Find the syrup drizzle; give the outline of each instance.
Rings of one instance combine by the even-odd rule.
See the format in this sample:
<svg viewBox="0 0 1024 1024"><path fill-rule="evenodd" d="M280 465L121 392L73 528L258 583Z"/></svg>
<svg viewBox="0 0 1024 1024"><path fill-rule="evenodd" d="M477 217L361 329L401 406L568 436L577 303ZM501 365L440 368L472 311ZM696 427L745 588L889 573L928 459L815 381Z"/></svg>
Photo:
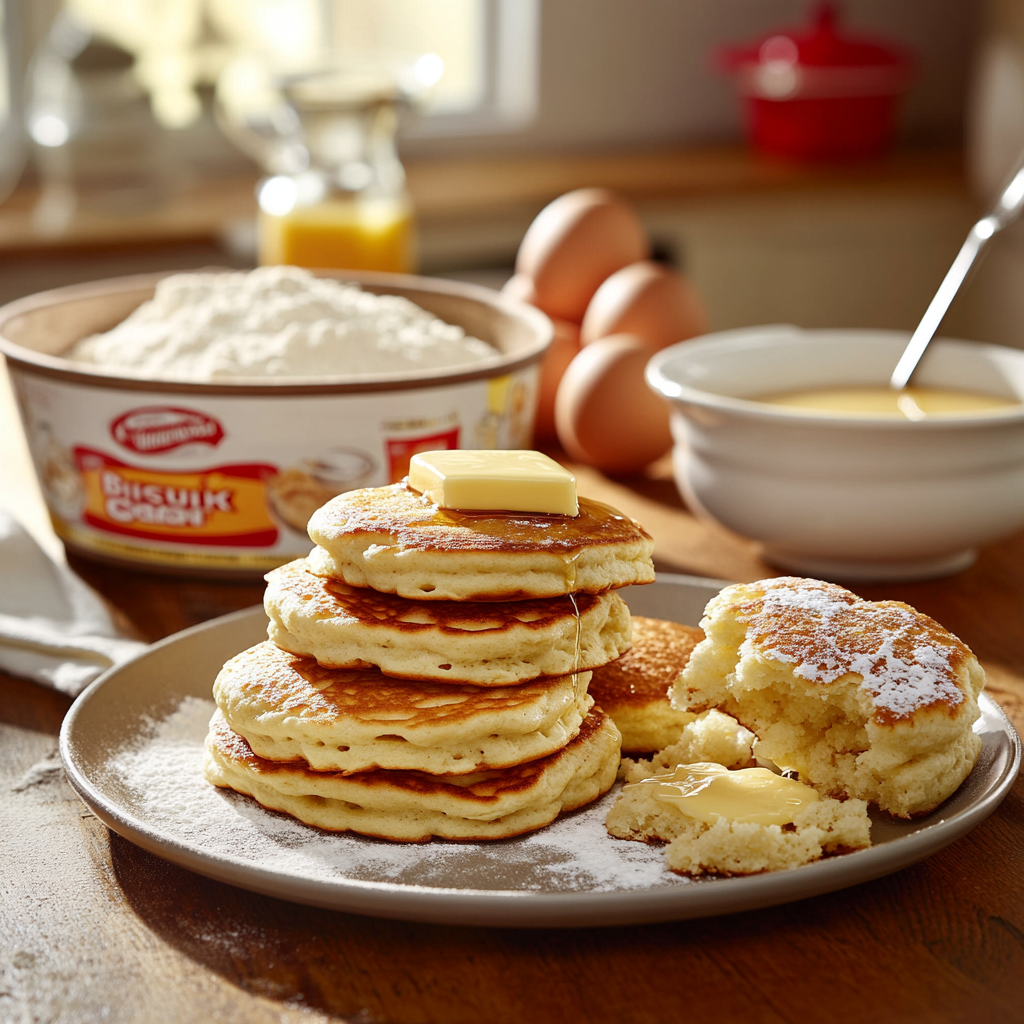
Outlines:
<svg viewBox="0 0 1024 1024"><path fill-rule="evenodd" d="M581 661L581 618L575 595L570 592L569 597L574 609L575 617L575 650L572 676L574 688L578 687L578 674Z"/></svg>
<svg viewBox="0 0 1024 1024"><path fill-rule="evenodd" d="M573 686L578 687L578 676L579 668L582 658L581 651L582 647L581 632L581 617L575 594L577 575L577 562L580 553L578 550L562 557L566 568L566 584L569 598L573 606L576 621L575 648L573 671Z"/></svg>

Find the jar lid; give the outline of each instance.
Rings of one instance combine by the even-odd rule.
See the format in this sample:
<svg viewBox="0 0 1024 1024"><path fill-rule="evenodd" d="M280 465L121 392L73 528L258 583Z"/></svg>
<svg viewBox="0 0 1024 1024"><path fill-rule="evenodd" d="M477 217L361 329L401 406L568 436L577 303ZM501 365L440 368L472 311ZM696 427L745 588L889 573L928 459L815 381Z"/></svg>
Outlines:
<svg viewBox="0 0 1024 1024"><path fill-rule="evenodd" d="M903 91L909 81L914 60L909 52L885 41L846 33L838 27L835 7L827 2L817 6L810 26L770 33L750 44L723 48L718 55L721 69L737 74L741 92L770 99L859 95L895 94Z"/></svg>

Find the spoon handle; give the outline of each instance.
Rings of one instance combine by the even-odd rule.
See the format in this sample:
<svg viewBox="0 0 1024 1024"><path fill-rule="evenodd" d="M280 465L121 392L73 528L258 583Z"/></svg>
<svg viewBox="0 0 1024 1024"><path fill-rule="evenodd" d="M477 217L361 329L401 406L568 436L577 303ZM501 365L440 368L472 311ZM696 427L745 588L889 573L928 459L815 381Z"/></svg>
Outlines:
<svg viewBox="0 0 1024 1024"><path fill-rule="evenodd" d="M899 390L905 388L907 384L979 253L998 228L991 216L983 219L973 226L967 237L899 360L890 379L890 387Z"/></svg>
<svg viewBox="0 0 1024 1024"><path fill-rule="evenodd" d="M903 353L890 379L890 386L898 391L905 388L975 260L987 243L995 234L1015 221L1024 211L1024 167L1019 167L989 213L974 225Z"/></svg>

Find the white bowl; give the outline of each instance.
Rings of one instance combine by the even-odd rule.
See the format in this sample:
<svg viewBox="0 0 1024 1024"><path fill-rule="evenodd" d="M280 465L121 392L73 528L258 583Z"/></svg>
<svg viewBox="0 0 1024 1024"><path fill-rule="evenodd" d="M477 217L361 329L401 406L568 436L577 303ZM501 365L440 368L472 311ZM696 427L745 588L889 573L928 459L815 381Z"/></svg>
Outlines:
<svg viewBox="0 0 1024 1024"><path fill-rule="evenodd" d="M910 335L902 332L867 330L803 330L790 326L768 326L724 332L675 345L653 357L646 372L649 385L672 403L675 477L688 504L738 533L762 542L766 557L779 566L808 575L846 579L910 580L946 575L971 565L978 547L1011 533L1024 524L1024 406L915 421L820 413L764 404L751 399L767 394L829 386L885 385ZM917 385L973 390L1024 401L1024 352L986 344L940 339L933 343L913 381Z"/></svg>

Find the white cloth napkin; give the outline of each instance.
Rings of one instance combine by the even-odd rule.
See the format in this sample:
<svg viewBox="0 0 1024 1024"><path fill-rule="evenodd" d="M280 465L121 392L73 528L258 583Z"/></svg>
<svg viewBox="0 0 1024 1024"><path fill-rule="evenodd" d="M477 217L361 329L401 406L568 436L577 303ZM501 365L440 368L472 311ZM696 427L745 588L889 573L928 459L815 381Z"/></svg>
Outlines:
<svg viewBox="0 0 1024 1024"><path fill-rule="evenodd" d="M53 562L18 522L11 515L0 508L0 668L12 675L26 677L75 697L103 671L140 653L147 645L120 637L101 598L70 570Z"/></svg>

